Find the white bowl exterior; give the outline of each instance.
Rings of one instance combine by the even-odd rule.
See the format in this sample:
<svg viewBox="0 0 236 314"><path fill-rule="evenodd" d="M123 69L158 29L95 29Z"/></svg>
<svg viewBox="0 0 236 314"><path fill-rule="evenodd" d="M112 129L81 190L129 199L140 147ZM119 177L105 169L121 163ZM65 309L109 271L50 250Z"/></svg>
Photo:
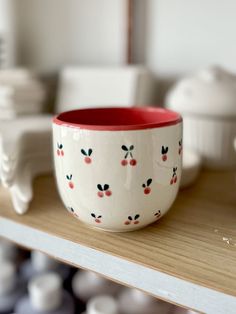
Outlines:
<svg viewBox="0 0 236 314"><path fill-rule="evenodd" d="M157 220L166 213L174 201L178 191L181 174L182 162L182 154L179 142L182 138L182 123L164 127L141 130L119 131L107 131L87 130L53 123L53 145L56 175L59 192L66 207L76 218L92 226L111 231L128 231L141 228ZM131 152L137 163L136 165L130 165L131 155L126 158L128 163L125 167L121 163L127 152L121 149L123 144L127 147L134 146ZM112 193L109 197L103 192L103 197L98 196L98 184L102 184L103 189L105 184L110 185L108 190ZM81 149L85 150L88 155L88 149L92 149L91 160L90 164L85 162L86 156L81 153ZM145 195L143 184L147 185L147 179L152 179L150 186L151 192ZM163 162L162 147L168 147L167 160ZM177 166L176 176L172 169Z"/></svg>
<svg viewBox="0 0 236 314"><path fill-rule="evenodd" d="M234 148L234 141L236 137L236 119L220 119L195 115L183 115L184 121L184 129L183 134L184 146L192 149L199 153L203 158L203 165L210 169L236 169L236 154Z"/></svg>

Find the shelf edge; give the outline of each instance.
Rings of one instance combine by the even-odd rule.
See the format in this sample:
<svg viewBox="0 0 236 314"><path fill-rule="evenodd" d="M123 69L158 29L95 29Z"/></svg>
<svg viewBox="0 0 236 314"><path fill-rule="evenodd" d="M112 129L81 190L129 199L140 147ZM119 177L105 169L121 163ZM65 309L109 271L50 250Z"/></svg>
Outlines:
<svg viewBox="0 0 236 314"><path fill-rule="evenodd" d="M144 291L166 301L186 307L201 312L206 312L209 314L226 314L224 313L233 314L236 312L236 297L195 284L143 266L115 256L66 240L15 222L6 218L0 217L0 235L18 244L31 249L36 249L58 259L74 266L94 271L106 277L121 283Z"/></svg>

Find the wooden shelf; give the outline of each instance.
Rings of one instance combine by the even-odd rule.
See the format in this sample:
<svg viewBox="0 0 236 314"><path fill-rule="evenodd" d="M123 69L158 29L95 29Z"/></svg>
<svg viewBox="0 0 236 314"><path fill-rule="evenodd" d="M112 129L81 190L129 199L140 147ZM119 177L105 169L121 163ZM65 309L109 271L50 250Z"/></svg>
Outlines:
<svg viewBox="0 0 236 314"><path fill-rule="evenodd" d="M142 230L128 233L107 233L93 230L82 224L68 214L64 208L58 196L53 178L48 176L38 178L35 182L34 190L35 196L28 213L23 216L19 216L14 213L8 192L1 187L0 192L0 235L27 247L37 249L66 262L83 268L90 269L121 283L138 288L165 300L202 312L227 314L236 312L236 188L235 177L234 173L203 172L199 180L193 187L180 192L177 200L169 213L158 222Z"/></svg>

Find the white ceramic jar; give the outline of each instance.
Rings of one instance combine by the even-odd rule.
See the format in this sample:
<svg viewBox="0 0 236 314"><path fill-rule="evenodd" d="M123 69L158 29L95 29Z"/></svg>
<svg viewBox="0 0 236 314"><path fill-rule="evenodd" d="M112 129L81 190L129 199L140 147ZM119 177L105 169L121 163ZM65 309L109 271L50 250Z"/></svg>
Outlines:
<svg viewBox="0 0 236 314"><path fill-rule="evenodd" d="M146 108L112 108L84 109L62 113L54 119L53 128L53 139L55 168L59 192L66 207L73 216L94 227L109 231L129 231L141 228L156 221L168 211L175 199L178 191L181 174L182 164L182 118L178 113L160 108L144 107Z"/></svg>
<svg viewBox="0 0 236 314"><path fill-rule="evenodd" d="M166 106L171 109L179 111L182 115L184 120L184 145L195 150L203 156L203 163L207 168L218 169L232 169L236 168L236 156L233 144L236 137L236 76L218 67L211 67L179 81L168 94L166 100Z"/></svg>

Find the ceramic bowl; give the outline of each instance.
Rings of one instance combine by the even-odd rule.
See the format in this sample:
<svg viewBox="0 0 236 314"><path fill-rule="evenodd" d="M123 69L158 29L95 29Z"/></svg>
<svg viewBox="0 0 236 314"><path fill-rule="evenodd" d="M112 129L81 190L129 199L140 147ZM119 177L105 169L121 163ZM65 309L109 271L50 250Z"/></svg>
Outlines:
<svg viewBox="0 0 236 314"><path fill-rule="evenodd" d="M141 228L156 221L166 213L176 198L180 182L182 163L182 117L177 113L166 109L149 107L137 108L116 108L80 109L59 114L53 121L53 137L55 170L59 192L66 207L71 214L88 225L108 231L129 231Z"/></svg>
<svg viewBox="0 0 236 314"><path fill-rule="evenodd" d="M168 93L166 99L166 106L171 109L181 112L184 120L184 146L193 150L200 154L202 158L204 167L217 170L236 169L236 156L233 145L236 134L236 76L218 67L211 67L188 76L179 81Z"/></svg>

